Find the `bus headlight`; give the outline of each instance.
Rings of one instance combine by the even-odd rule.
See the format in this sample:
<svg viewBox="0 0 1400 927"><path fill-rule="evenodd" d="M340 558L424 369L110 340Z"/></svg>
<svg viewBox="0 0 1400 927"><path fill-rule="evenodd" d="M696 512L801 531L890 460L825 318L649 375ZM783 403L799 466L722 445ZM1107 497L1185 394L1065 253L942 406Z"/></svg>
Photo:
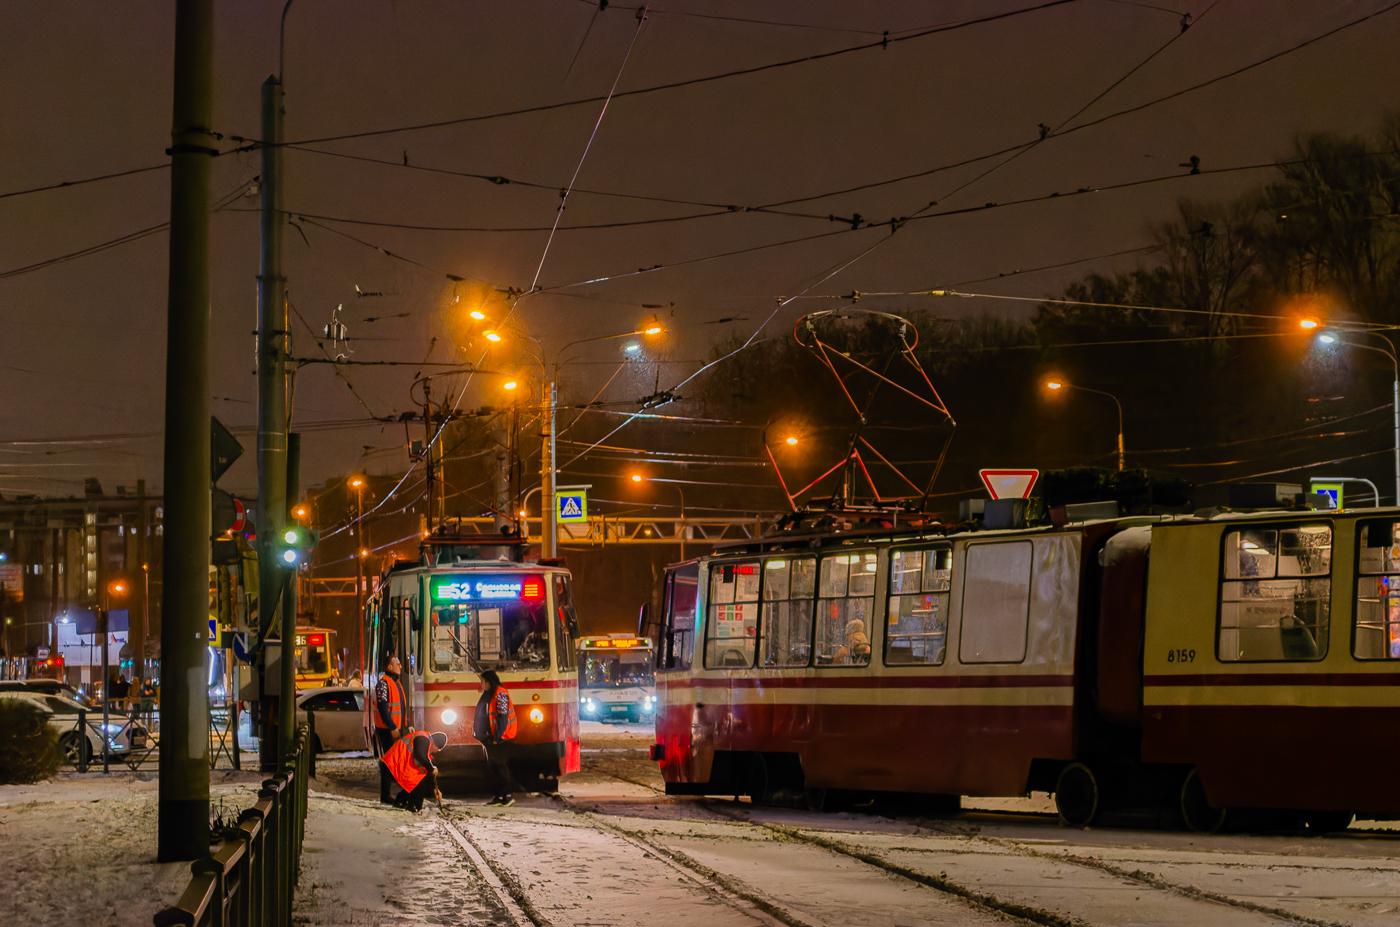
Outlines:
<svg viewBox="0 0 1400 927"><path fill-rule="evenodd" d="M536 707L535 708L531 708L528 715L531 722L537 724L541 723L544 719L544 713L540 708Z"/></svg>
<svg viewBox="0 0 1400 927"><path fill-rule="evenodd" d="M441 720L444 725L452 725L456 723L457 719L457 715L455 711L449 708L450 709L444 709L441 714Z"/></svg>

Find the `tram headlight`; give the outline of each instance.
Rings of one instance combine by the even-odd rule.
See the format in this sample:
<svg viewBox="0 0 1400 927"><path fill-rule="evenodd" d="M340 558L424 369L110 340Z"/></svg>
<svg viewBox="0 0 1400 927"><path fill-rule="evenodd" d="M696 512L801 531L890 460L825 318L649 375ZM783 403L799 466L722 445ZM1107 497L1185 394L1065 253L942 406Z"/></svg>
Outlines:
<svg viewBox="0 0 1400 927"><path fill-rule="evenodd" d="M441 714L441 720L444 725L452 725L456 723L457 719L457 714L454 710L449 708L450 709L444 709Z"/></svg>
<svg viewBox="0 0 1400 927"><path fill-rule="evenodd" d="M544 713L540 708L536 707L535 708L531 708L528 714L529 718L532 723L539 724L544 720Z"/></svg>

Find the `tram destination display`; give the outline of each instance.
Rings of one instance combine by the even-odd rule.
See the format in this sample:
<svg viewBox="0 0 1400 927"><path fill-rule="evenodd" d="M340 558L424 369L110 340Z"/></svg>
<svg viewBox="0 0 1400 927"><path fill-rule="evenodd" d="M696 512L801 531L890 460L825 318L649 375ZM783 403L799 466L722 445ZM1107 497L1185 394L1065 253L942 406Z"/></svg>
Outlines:
<svg viewBox="0 0 1400 927"><path fill-rule="evenodd" d="M489 602L542 599L544 594L543 580L537 576L485 575L447 575L432 578L430 585L432 602L441 603L458 603Z"/></svg>

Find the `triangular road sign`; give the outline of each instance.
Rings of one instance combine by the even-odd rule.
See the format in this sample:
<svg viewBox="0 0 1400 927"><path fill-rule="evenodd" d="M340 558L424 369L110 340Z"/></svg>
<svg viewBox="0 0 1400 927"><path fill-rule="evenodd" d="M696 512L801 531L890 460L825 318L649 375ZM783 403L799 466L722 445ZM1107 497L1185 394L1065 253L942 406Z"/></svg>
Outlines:
<svg viewBox="0 0 1400 927"><path fill-rule="evenodd" d="M1035 469L981 469L979 475L992 500L1016 498L1029 498L1040 472Z"/></svg>

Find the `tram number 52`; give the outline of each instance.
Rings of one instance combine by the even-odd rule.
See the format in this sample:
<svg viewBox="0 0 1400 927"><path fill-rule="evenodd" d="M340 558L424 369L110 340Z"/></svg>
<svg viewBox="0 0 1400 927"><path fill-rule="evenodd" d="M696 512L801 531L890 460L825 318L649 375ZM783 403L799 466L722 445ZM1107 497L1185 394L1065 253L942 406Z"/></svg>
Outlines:
<svg viewBox="0 0 1400 927"><path fill-rule="evenodd" d="M1171 663L1178 662L1194 662L1196 655L1196 649L1172 649L1168 651L1167 662Z"/></svg>

